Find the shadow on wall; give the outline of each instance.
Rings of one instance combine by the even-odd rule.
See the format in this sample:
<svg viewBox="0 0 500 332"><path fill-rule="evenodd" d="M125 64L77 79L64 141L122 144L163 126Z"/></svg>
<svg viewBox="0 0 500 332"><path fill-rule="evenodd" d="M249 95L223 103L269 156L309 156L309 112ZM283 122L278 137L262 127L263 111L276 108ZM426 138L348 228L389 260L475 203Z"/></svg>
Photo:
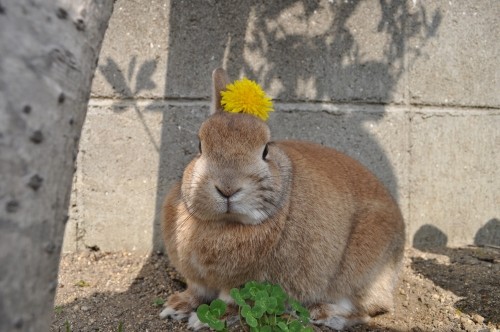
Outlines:
<svg viewBox="0 0 500 332"><path fill-rule="evenodd" d="M137 101L134 97L142 91L148 90L152 90L156 87L156 83L151 79L156 69L158 64L157 60L149 60L142 63L136 72L137 63L137 59L134 55L129 63L126 77L118 65L113 59L108 57L105 65L101 65L98 69L112 87L121 100L125 99L131 101L134 110L137 116L149 138L149 143L154 146L156 151L159 152L160 148L156 142L153 134L147 124L137 104ZM115 102L112 106L113 112L122 112L131 105L129 104L125 107L119 104L121 102ZM132 88L134 79L135 77L135 88Z"/></svg>
<svg viewBox="0 0 500 332"><path fill-rule="evenodd" d="M412 245L415 248L424 251L433 252L433 250L446 247L448 240L446 234L437 227L429 224L427 224L420 227L418 231L414 235ZM492 218L475 233L474 240L474 245L479 246L486 246L495 247L500 249L500 221L496 218Z"/></svg>
<svg viewBox="0 0 500 332"><path fill-rule="evenodd" d="M427 224L420 227L414 235L413 240L413 247L418 249L422 251L426 251L435 248L439 248L446 247L448 240L446 234L437 227Z"/></svg>
<svg viewBox="0 0 500 332"><path fill-rule="evenodd" d="M430 225L424 225L415 233L412 246L429 254L426 258L416 257L412 259L411 268L434 282L437 286L450 291L462 298L453 305L458 309L471 315L477 314L485 318L485 322L500 324L500 308L498 304L498 289L500 289L500 280L498 276L500 272L500 223L497 218L493 218L477 231L474 240L475 247L461 248L447 248L447 236L437 227ZM443 255L448 259L442 259Z"/></svg>
<svg viewBox="0 0 500 332"><path fill-rule="evenodd" d="M483 226L478 230L474 238L474 244L476 245L483 246L487 245L499 247L500 249L500 222L496 217L490 220Z"/></svg>
<svg viewBox="0 0 500 332"><path fill-rule="evenodd" d="M264 1L255 0L242 2L209 1L205 2L172 1L169 20L170 34L165 96L175 98L192 99L207 98L210 93L211 70L223 65L233 79L244 76L257 80L276 101L388 103L404 103L404 89L397 87L411 61L421 54L407 45L410 39L418 40L420 49L435 35L441 21L441 11L428 14L421 4L414 5L409 1L383 0L377 2L349 1L305 1L289 0L270 3ZM375 111L356 115L342 114L328 118L323 115L315 117L305 116L306 111L276 114L281 120L269 121L276 138L310 139L308 135L298 128L318 128L325 137L324 143L351 154L361 149L364 153L358 159L380 177L395 197L399 198L396 179L391 164L380 145L364 125L368 121L376 121L384 116L384 106L376 106ZM208 112L207 108L203 114L194 114L193 110L180 107L169 107L164 114L161 142L156 215L159 216L166 190L182 176L179 160L185 165L196 153L196 131ZM154 247L162 249L159 217L154 226ZM366 15L379 17L377 26L366 27ZM178 138L182 133L179 126L188 126L188 138ZM289 126L283 124L287 117Z"/></svg>

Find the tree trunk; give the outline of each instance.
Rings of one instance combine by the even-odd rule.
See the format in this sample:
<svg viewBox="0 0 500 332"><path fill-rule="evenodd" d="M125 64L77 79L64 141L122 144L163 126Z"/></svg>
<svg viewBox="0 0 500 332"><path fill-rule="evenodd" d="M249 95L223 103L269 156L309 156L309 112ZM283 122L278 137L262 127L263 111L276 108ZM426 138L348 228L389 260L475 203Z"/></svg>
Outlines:
<svg viewBox="0 0 500 332"><path fill-rule="evenodd" d="M48 331L53 311L59 261L65 225L79 139L86 113L92 79L103 38L113 6L113 0L0 0L0 331Z"/></svg>

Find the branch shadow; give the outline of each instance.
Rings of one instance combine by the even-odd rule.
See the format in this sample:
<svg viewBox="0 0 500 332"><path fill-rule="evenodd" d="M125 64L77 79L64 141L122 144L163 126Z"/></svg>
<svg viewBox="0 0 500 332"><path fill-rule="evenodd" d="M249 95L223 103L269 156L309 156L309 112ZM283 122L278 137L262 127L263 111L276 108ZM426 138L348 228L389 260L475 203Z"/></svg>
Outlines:
<svg viewBox="0 0 500 332"><path fill-rule="evenodd" d="M134 55L129 62L126 79L122 70L112 58L106 58L106 64L98 67L99 70L121 100L127 100L132 103L132 107L148 136L150 144L154 146L155 150L159 153L160 149L155 139L152 131L147 124L134 96L145 90L152 90L156 87L156 83L151 78L156 70L158 62L156 59L144 61L136 73L137 59ZM112 106L113 112L121 112L131 105L129 104L125 106L119 101L115 101ZM132 88L134 76L135 78L135 88Z"/></svg>

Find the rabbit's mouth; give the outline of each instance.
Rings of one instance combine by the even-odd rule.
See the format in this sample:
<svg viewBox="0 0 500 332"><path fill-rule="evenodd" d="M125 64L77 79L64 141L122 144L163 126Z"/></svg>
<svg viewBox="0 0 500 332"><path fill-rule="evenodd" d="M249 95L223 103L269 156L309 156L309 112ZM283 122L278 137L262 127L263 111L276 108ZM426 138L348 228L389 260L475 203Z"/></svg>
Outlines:
<svg viewBox="0 0 500 332"><path fill-rule="evenodd" d="M256 219L246 214L232 212L230 211L225 212L227 213L222 214L220 220L229 223L237 223L247 225L257 225L262 223L262 219Z"/></svg>

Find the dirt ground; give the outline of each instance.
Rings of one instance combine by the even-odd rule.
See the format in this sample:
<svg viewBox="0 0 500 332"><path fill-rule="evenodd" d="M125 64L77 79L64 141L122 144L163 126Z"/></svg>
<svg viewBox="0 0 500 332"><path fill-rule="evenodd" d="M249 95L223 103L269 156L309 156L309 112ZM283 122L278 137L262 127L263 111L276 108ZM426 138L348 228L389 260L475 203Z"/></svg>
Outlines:
<svg viewBox="0 0 500 332"><path fill-rule="evenodd" d="M159 319L158 315L161 310L162 302L173 292L181 290L185 287L182 277L169 267L167 258L159 254L144 256L128 253L85 252L85 253L63 255L60 266L59 283L51 331L151 331L187 331L185 323ZM426 252L410 249L406 250L405 265L400 284L396 292L396 312L375 317L368 325L355 327L348 330L353 332L370 331L426 331L500 331L500 249L486 247L469 247L465 248L441 248ZM331 331L326 328L316 328L317 331ZM243 330L238 326L232 330Z"/></svg>

